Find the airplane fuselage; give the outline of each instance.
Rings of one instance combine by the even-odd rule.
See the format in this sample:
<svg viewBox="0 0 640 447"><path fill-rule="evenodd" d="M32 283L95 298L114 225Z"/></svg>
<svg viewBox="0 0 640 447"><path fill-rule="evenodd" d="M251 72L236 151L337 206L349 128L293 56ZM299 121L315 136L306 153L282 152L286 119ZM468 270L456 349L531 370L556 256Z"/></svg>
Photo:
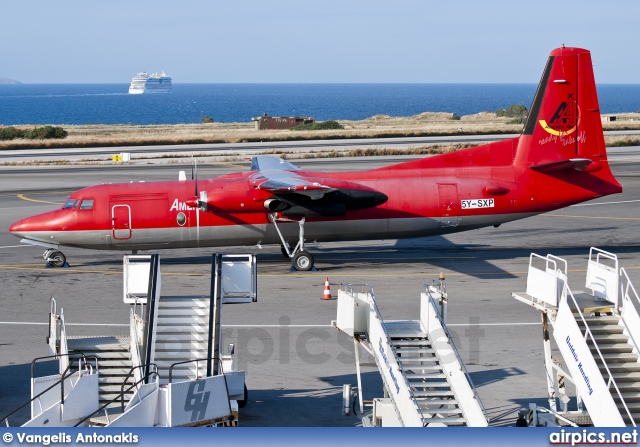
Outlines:
<svg viewBox="0 0 640 447"><path fill-rule="evenodd" d="M409 238L449 233L496 225L563 207L604 195L601 187L594 192L598 178L579 171L572 175L591 181L593 188L587 183L580 185L529 170L526 166L513 165L512 153L518 139L489 144L486 156L477 158L471 167L460 153L451 153L385 168L359 172L322 173L322 177L353 182L384 193L388 198L386 202L374 208L346 212L344 216L326 217L306 217L306 241L343 241ZM45 221L37 216L25 219L12 227L12 231L34 240L66 246L110 250L114 249L133 250L156 248L179 248L271 244L280 243L280 239L262 203L273 195L251 186L250 172L227 175L199 182L199 188L208 190L210 200L218 204L218 209L205 212L186 203L194 196L194 181L145 182L97 185L80 190L68 197L75 205L48 213ZM285 238L295 242L298 234L298 219L292 217L291 222L281 222L280 227ZM620 189L612 184L611 193ZM92 200L91 208L82 205Z"/></svg>

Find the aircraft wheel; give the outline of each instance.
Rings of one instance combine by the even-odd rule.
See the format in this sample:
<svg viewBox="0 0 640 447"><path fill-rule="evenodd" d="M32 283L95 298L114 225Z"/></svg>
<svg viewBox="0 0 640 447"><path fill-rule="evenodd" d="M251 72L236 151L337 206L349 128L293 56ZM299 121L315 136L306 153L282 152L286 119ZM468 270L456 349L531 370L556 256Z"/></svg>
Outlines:
<svg viewBox="0 0 640 447"><path fill-rule="evenodd" d="M242 399L237 401L239 408L244 408L246 405L248 401L248 390L246 384L244 386L244 390L243 397Z"/></svg>
<svg viewBox="0 0 640 447"><path fill-rule="evenodd" d="M66 262L66 258L64 254L62 252L58 251L53 251L49 256L50 261L49 262L55 267L63 267Z"/></svg>
<svg viewBox="0 0 640 447"><path fill-rule="evenodd" d="M300 251L293 257L292 264L296 271L308 271L312 269L314 265L314 258L309 252L305 251Z"/></svg>

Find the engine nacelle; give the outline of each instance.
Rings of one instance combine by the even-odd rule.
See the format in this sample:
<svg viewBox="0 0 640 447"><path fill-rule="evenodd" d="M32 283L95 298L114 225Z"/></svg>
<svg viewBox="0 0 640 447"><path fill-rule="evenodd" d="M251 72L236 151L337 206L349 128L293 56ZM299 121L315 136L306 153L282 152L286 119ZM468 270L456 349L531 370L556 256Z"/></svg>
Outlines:
<svg viewBox="0 0 640 447"><path fill-rule="evenodd" d="M274 212L283 211L289 208L290 206L291 205L279 199L274 198L270 198L270 199L265 200L264 205L263 203L264 208L270 211Z"/></svg>

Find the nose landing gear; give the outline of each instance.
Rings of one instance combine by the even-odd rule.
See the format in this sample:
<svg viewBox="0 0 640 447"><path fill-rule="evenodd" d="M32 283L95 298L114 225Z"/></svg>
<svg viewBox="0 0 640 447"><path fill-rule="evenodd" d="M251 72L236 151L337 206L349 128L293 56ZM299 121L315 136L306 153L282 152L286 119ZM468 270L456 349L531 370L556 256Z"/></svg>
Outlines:
<svg viewBox="0 0 640 447"><path fill-rule="evenodd" d="M55 249L47 249L43 255L44 258L50 266L55 267L69 267L66 260L66 256L61 252Z"/></svg>

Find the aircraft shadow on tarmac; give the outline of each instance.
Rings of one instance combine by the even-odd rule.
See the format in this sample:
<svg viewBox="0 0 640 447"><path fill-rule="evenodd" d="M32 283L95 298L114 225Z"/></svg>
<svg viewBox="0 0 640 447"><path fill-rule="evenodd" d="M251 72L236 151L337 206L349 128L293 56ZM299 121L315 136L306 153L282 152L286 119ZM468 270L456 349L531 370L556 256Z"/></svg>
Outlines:
<svg viewBox="0 0 640 447"><path fill-rule="evenodd" d="M433 272L444 270L460 273L481 279L509 279L517 276L494 264L494 261L505 261L518 258L528 258L532 251L542 255L569 256L582 255L587 256L593 243L589 243L589 234L601 234L615 230L615 227L593 227L586 229L580 229L581 241L587 242L577 245L567 241L563 247L558 241L566 240L565 233L547 228L533 228L506 230L501 230L501 247L490 244L460 244L451 241L444 236L434 236L394 241L393 245L377 245L375 241L351 245L347 242L329 247L323 244L311 249L316 259L316 268L322 272L336 271L347 267L360 267L365 268L405 264L426 265L433 266ZM211 253L218 251L222 253L254 253L258 255L258 263L268 263L281 266L283 272L289 271L289 262L278 250L271 247L264 250L258 250L254 247L227 247L218 250L212 246ZM142 252L140 254L160 252L163 265L205 265L211 263L211 255L192 255L185 249ZM95 252L87 256L81 255L83 265L119 265L121 261L104 255L101 260L96 260ZM640 244L637 245L596 245L601 249L619 254L640 252ZM539 241L549 241L549 247L544 246L528 247L519 245L520 235L535 239L536 234L540 236ZM195 249L201 253L207 248Z"/></svg>

